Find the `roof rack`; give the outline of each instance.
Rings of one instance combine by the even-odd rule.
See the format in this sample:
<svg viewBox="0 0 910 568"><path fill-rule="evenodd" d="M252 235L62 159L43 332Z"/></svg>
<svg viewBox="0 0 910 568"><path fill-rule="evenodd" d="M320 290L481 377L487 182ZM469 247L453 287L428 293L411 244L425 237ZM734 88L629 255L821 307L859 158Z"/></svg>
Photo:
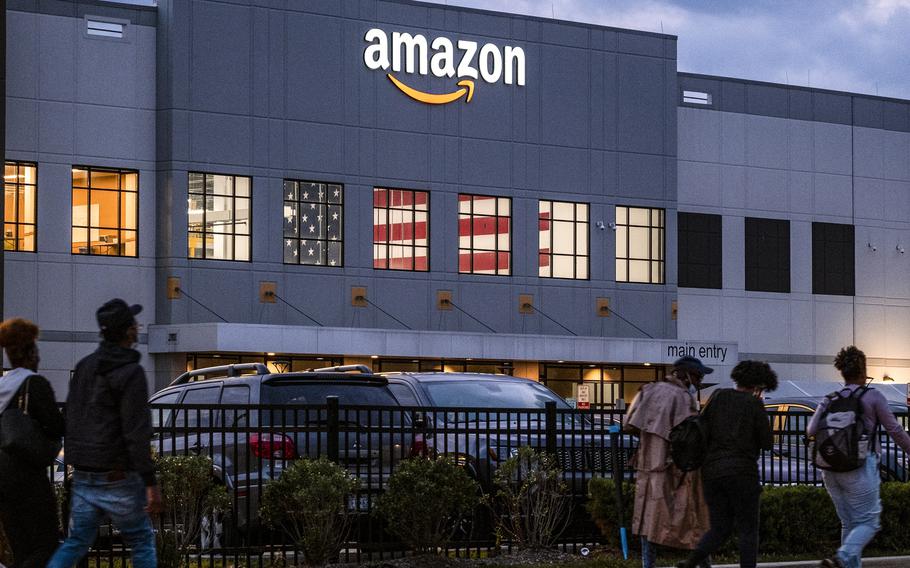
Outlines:
<svg viewBox="0 0 910 568"><path fill-rule="evenodd" d="M356 371L362 374L373 374L371 369L367 366L362 364L356 365L346 365L312 369L311 372L349 372Z"/></svg>
<svg viewBox="0 0 910 568"><path fill-rule="evenodd" d="M256 371L256 375L265 375L270 373L266 365L259 363L242 363L222 366L208 367L186 372L177 377L169 386L174 386L206 379L208 375L218 374L218 378L231 378L241 376L241 371L246 371L251 370Z"/></svg>

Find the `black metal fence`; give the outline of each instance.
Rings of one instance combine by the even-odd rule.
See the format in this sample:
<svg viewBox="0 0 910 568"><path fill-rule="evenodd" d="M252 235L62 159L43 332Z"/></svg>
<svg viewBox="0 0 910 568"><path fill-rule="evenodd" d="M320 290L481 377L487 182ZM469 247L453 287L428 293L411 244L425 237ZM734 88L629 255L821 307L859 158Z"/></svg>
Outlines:
<svg viewBox="0 0 910 568"><path fill-rule="evenodd" d="M620 476L626 480L633 480L632 457L637 446L636 438L611 431L611 426L622 426L623 412L608 410L563 410L551 405L539 410L341 406L331 397L322 405L293 406L243 405L156 405L152 408L155 427L154 450L160 455L206 455L213 460L212 480L225 487L230 497L229 512L203 519L201 535L196 537L190 559L199 565L269 565L281 556L298 565L297 553L282 534L264 525L258 510L264 487L298 458L328 457L360 480L360 488L347 505L355 519L341 561L355 561L400 555L404 550L373 511L377 500L400 461L419 456L447 456L466 469L487 494L493 487L494 472L523 446L532 446L555 457L572 498L571 520L559 543L568 551L600 543L602 538L585 509L590 478ZM769 413L774 430L774 448L759 458L761 481L774 485L822 484L822 474L810 464L803 437L810 413ZM473 517L458 528L450 553L473 556L512 544L494 538L491 510L479 505ZM907 457L883 434L881 444L883 478L907 481ZM125 554L115 530L106 525L89 560L90 565L112 564ZM55 474L56 483L63 483L62 467ZM906 428L906 415L900 417Z"/></svg>

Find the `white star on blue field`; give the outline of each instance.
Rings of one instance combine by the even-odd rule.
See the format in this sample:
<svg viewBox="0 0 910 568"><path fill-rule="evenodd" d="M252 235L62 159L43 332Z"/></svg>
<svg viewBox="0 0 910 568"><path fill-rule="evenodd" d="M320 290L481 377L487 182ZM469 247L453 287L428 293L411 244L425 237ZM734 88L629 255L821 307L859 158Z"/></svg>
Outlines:
<svg viewBox="0 0 910 568"><path fill-rule="evenodd" d="M910 0L749 0L488 0L426 0L432 2L624 28L678 35L678 67L680 71L797 85L899 98L910 99Z"/></svg>

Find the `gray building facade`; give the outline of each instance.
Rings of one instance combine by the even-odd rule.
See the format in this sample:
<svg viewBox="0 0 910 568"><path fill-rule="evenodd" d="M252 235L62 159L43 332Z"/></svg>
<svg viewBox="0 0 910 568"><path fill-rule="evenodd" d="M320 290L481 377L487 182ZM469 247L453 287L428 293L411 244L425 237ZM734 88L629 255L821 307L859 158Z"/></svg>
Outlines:
<svg viewBox="0 0 910 568"><path fill-rule="evenodd" d="M62 394L72 365L96 342L94 309L115 295L145 305L141 342L154 386L163 386L184 369L223 361L266 360L278 370L339 362L372 364L376 368L496 370L544 380L569 399L589 381L594 404L618 404L680 354L695 353L725 372L745 353L770 357L784 366L812 362L805 379L823 373L821 359L849 336L823 332L861 310L910 303L910 292L856 283L856 297L817 298L804 282L812 268L805 228L817 219L856 223L857 272L866 239L880 241L904 226L885 205L853 218L853 183L890 187L894 157L880 158L878 171L850 161L892 138L884 117L906 103L676 73L676 37L401 0L285 1L160 0L155 9L84 0L52 2L8 1L7 193L23 166L36 176L35 251L6 251L6 315L30 317L42 327L43 368ZM792 291L753 296L743 290L743 219L760 210L792 219ZM723 277L721 289L677 288L677 209L723 216ZM684 90L711 95L711 105L683 103ZM868 102L868 125L854 125L859 100ZM793 132L801 142L781 149L780 135ZM787 312L787 338L778 331L782 310ZM820 316L806 341L808 313Z"/></svg>

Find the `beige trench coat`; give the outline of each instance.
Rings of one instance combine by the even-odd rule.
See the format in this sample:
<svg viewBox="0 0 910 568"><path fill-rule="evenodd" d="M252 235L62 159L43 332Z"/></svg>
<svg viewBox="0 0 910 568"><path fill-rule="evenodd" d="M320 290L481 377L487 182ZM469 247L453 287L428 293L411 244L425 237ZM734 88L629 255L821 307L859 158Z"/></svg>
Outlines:
<svg viewBox="0 0 910 568"><path fill-rule="evenodd" d="M626 428L640 435L640 445L635 458L636 484L632 532L655 543L675 548L694 549L709 526L709 515L703 493L700 472L681 472L671 462L669 448L669 434L672 427L698 412L696 402L681 381L671 378L644 386L630 407L626 420Z"/></svg>

